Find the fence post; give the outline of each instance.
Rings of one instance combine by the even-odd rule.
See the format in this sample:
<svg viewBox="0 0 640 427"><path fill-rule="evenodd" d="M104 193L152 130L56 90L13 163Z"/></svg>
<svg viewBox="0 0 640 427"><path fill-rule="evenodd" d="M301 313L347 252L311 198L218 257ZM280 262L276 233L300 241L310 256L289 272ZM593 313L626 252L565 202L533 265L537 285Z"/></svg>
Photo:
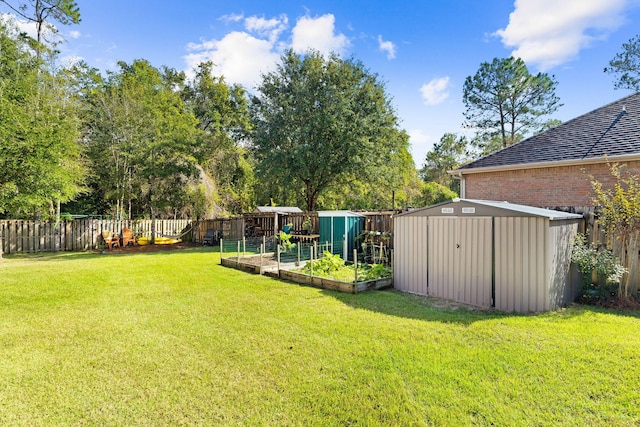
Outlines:
<svg viewBox="0 0 640 427"><path fill-rule="evenodd" d="M3 238L3 225L4 224L0 223L0 260L2 260L3 248L4 241Z"/></svg>
<svg viewBox="0 0 640 427"><path fill-rule="evenodd" d="M354 276L354 282L356 285L356 291L357 293L358 274L358 266L357 253L357 249L354 249L353 252L355 278Z"/></svg>
<svg viewBox="0 0 640 427"><path fill-rule="evenodd" d="M220 264L222 264L223 254L223 249L224 247L223 243L223 239L220 239Z"/></svg>
<svg viewBox="0 0 640 427"><path fill-rule="evenodd" d="M391 273L392 283L394 283L394 278L395 274L394 269L394 251L392 248L390 251L390 261Z"/></svg>
<svg viewBox="0 0 640 427"><path fill-rule="evenodd" d="M238 239L237 246L237 263L239 263L240 255L240 242Z"/></svg>
<svg viewBox="0 0 640 427"><path fill-rule="evenodd" d="M299 242L299 244L297 246L297 261L296 266L298 266L300 265L301 251L301 242ZM1 249L0 251L0 256L1 254Z"/></svg>
<svg viewBox="0 0 640 427"><path fill-rule="evenodd" d="M278 273L278 277L280 277L280 260L281 252L280 245L277 245L277 263Z"/></svg>

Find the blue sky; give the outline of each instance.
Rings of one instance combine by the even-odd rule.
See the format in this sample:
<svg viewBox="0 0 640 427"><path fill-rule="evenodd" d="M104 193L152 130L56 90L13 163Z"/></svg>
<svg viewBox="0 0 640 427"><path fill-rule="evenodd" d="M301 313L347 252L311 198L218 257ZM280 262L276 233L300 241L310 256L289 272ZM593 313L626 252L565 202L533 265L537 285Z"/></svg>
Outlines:
<svg viewBox="0 0 640 427"><path fill-rule="evenodd" d="M251 90L260 77L260 73L271 70L282 52L289 48L302 52L309 48L356 58L385 81L403 128L410 134L414 159L417 167L422 165L426 153L445 132L464 133L462 91L465 77L475 74L481 62L513 55L523 57L531 72L543 71L554 75L559 82L557 93L564 105L553 117L565 121L629 94L613 88L613 77L604 73L603 69L626 41L640 33L640 0L484 0L308 1L304 2L255 0L219 1L189 0L184 2L119 0L103 1L77 0L82 16L82 24L60 28L67 41L60 47L64 58L81 58L100 70L115 69L117 61L144 58L156 66L165 65L187 71L203 60L212 60L228 82L241 83Z"/></svg>

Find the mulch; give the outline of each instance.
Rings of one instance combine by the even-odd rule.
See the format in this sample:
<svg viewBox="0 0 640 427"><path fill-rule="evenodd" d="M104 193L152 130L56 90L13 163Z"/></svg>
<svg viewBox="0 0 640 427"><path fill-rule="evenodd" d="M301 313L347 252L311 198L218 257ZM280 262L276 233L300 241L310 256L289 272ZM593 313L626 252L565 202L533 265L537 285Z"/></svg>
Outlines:
<svg viewBox="0 0 640 427"><path fill-rule="evenodd" d="M105 253L141 253L154 252L167 251L200 247L201 245L194 243L182 242L174 244L154 245L129 245L125 247L115 247L112 249L108 249L98 250L95 252L101 252L104 250Z"/></svg>
<svg viewBox="0 0 640 427"><path fill-rule="evenodd" d="M578 303L588 305L619 310L627 310L640 311L640 299L636 297L619 298L609 298L603 301L592 301L585 299L579 298L575 301Z"/></svg>

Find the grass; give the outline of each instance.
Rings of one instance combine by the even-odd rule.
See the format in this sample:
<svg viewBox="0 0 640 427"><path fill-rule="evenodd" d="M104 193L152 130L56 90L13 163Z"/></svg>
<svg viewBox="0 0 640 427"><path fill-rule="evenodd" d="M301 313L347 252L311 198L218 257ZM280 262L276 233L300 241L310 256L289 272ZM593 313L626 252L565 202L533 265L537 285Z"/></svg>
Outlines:
<svg viewBox="0 0 640 427"><path fill-rule="evenodd" d="M350 295L301 286L220 267L216 250L200 249L142 254L67 254L35 256L7 256L0 264L0 425L319 425L326 426L365 425L503 425L630 426L640 424L640 315L578 306L551 313L525 316L439 307L430 300L389 290Z"/></svg>

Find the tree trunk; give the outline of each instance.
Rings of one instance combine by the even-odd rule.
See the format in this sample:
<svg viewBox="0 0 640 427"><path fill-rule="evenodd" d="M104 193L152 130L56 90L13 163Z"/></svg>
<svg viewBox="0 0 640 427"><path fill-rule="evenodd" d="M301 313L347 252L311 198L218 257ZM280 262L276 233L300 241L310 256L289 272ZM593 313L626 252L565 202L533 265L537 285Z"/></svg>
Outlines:
<svg viewBox="0 0 640 427"><path fill-rule="evenodd" d="M149 178L149 196L148 201L149 199L149 205L151 216L151 244L155 244L156 228L155 215L155 211L153 203L152 190L153 186L153 182L152 178Z"/></svg>
<svg viewBox="0 0 640 427"><path fill-rule="evenodd" d="M624 267L628 267L627 252L627 245L625 239L613 239L612 246L612 251L614 255L618 257L620 264ZM622 279L620 281L618 290L618 294L620 297L625 296L628 280L628 274L624 274Z"/></svg>
<svg viewBox="0 0 640 427"><path fill-rule="evenodd" d="M312 184L308 182L307 184L306 182L306 196L307 208L307 212L311 212L315 211L316 204L317 202L318 194L317 190L314 191L311 185Z"/></svg>
<svg viewBox="0 0 640 427"><path fill-rule="evenodd" d="M626 276L626 281L625 288L627 292L626 296L636 296L638 292L639 272L639 253L640 249L639 245L640 241L640 231L635 231L629 236L627 247L627 260L626 267L628 268L628 272Z"/></svg>

